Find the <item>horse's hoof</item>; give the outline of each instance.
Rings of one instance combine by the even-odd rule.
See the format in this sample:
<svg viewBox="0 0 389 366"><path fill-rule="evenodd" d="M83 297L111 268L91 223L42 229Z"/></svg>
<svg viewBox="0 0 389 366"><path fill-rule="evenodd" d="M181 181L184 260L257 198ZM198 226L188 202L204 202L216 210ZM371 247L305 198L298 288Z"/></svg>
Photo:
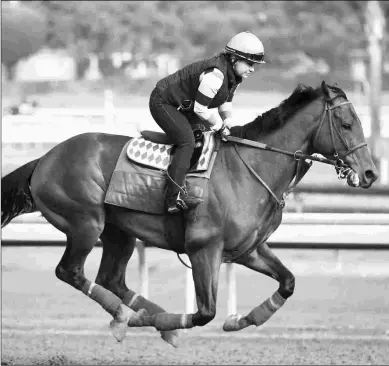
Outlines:
<svg viewBox="0 0 389 366"><path fill-rule="evenodd" d="M231 314L226 320L223 326L223 330L228 332L229 331L235 331L240 330L239 321L242 317L242 315L238 314Z"/></svg>
<svg viewBox="0 0 389 366"><path fill-rule="evenodd" d="M176 348L178 348L178 343L179 333L177 330L174 330L170 331L161 331L161 338L165 341L171 345Z"/></svg>
<svg viewBox="0 0 389 366"><path fill-rule="evenodd" d="M128 326L131 327L143 327L144 325L144 319L147 317L149 317L149 315L146 309L140 309L134 314L130 317L127 323Z"/></svg>
<svg viewBox="0 0 389 366"><path fill-rule="evenodd" d="M118 342L122 342L126 335L127 329L127 324L129 320L133 314L133 310L122 304L121 304L118 312L114 318L110 323L110 327L113 335Z"/></svg>

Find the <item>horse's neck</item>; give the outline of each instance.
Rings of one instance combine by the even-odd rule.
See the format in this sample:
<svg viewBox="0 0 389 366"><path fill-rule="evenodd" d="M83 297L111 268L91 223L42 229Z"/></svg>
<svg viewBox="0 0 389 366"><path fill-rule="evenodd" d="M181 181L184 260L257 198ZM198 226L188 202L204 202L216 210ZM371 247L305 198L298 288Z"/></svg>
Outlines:
<svg viewBox="0 0 389 366"><path fill-rule="evenodd" d="M300 150L305 153L309 153L308 148L310 147L309 141L313 132L316 128L322 114L323 104L321 100L317 100L301 110L294 116L281 128L263 137L261 141L271 146L284 150L293 152Z"/></svg>
<svg viewBox="0 0 389 366"><path fill-rule="evenodd" d="M276 152L263 151L259 149L247 147L242 155L245 160L266 183L279 198L286 190L296 174L297 162L292 156ZM309 153L310 143L310 137L317 124L320 117L321 110L315 102L312 105L305 108L294 116L285 126L270 134L263 137L260 142L267 144L269 146L293 153L299 150L305 153Z"/></svg>

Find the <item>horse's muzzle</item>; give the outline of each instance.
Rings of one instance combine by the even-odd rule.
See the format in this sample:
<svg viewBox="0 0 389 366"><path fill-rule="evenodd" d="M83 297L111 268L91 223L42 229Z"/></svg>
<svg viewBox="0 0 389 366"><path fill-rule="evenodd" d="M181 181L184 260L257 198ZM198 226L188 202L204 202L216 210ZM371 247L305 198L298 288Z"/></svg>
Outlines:
<svg viewBox="0 0 389 366"><path fill-rule="evenodd" d="M368 169L359 174L352 170L352 173L347 176L347 182L349 186L354 187L369 188L378 178L378 172L374 170Z"/></svg>
<svg viewBox="0 0 389 366"><path fill-rule="evenodd" d="M376 169L372 170L370 169L366 169L368 170L365 170L363 175L362 178L360 176L360 182L361 180L360 186L363 188L368 188L378 179L379 175L377 170Z"/></svg>

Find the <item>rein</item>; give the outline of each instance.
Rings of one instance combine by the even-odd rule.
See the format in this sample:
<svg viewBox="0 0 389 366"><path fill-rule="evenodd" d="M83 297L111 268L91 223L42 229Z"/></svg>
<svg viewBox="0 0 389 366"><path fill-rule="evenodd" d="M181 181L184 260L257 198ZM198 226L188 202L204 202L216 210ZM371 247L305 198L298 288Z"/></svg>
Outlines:
<svg viewBox="0 0 389 366"><path fill-rule="evenodd" d="M258 142L233 136L226 136L227 141L229 141L258 148L264 150L266 150L281 153L286 155L293 156L296 160L303 159L307 159L320 162L331 165L336 166L342 166L347 167L347 165L343 162L339 164L336 160L328 159L324 157L315 156L308 154L303 153L299 150L292 152L276 148L263 143Z"/></svg>
<svg viewBox="0 0 389 366"><path fill-rule="evenodd" d="M251 172L262 184L268 191L273 197L277 203L277 209L283 209L285 206L285 199L293 190L298 183L303 177L310 167L311 167L312 163L307 163L304 158L294 158L299 161L296 170L295 179L292 185L288 188L287 192L284 192L280 201L275 194L259 175L255 172L253 168L247 163L245 161L240 154L235 143L234 147L238 155L242 161L245 165ZM243 142L237 141L235 141L241 143ZM240 140L245 140L244 138ZM249 139L245 141L250 141Z"/></svg>
<svg viewBox="0 0 389 366"><path fill-rule="evenodd" d="M313 143L317 141L321 129L324 123L327 111L329 116L328 120L330 129L331 140L333 148L333 153L335 160L303 153L301 150L293 152L273 147L266 144L233 136L224 136L225 140L265 150L275 152L291 156L298 161L295 177L293 184L289 186L287 192L283 192L281 201L270 188L248 163L246 163L240 154L236 144L233 145L238 155L245 165L250 171L261 183L268 191L277 203L277 209L283 209L285 205L285 199L287 196L295 187L305 174L312 164L312 162L308 163L304 160L308 159L335 166L339 179L347 178L352 171L350 167L340 158L335 145L334 134L333 130L335 130L343 143L347 150L344 158L346 157L360 148L367 146L366 142L361 143L351 148L348 148L347 144L337 127L334 124L332 118L331 110L347 104L352 104L348 101L346 101L334 106L330 106L328 100L325 105L324 111L317 131Z"/></svg>

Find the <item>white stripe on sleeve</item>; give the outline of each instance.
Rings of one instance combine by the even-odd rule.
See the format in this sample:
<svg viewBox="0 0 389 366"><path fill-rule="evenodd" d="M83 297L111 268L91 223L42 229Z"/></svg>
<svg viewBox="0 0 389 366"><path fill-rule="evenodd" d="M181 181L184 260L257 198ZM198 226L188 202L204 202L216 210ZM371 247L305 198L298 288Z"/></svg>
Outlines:
<svg viewBox="0 0 389 366"><path fill-rule="evenodd" d="M224 77L223 73L219 69L215 68L210 72L203 72L200 76L200 83L196 97L194 105L194 111L202 120L207 120L211 117L211 113L208 107L219 90L222 85Z"/></svg>
<svg viewBox="0 0 389 366"><path fill-rule="evenodd" d="M203 72L200 76L200 84L198 90L204 95L212 99L213 99L219 90L222 85L224 77L223 73L218 69L214 68L212 72L204 73Z"/></svg>
<svg viewBox="0 0 389 366"><path fill-rule="evenodd" d="M231 112L232 110L232 102L226 102L222 104L219 108L219 112Z"/></svg>

